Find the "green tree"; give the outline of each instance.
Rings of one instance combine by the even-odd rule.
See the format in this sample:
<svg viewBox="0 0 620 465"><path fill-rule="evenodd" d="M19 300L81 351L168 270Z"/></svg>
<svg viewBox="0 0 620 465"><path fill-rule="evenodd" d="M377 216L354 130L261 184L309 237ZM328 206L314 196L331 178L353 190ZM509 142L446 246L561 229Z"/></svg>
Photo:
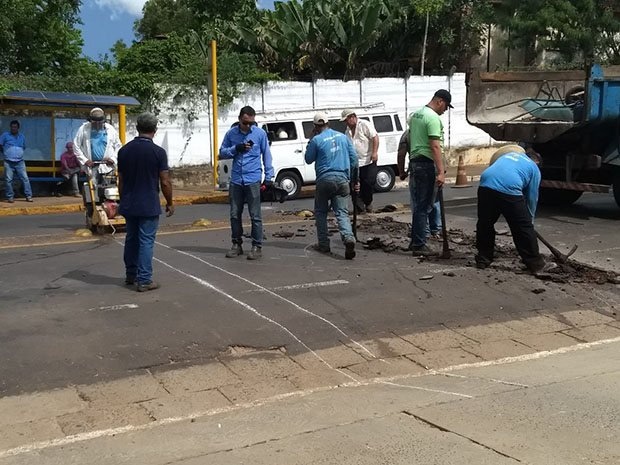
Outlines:
<svg viewBox="0 0 620 465"><path fill-rule="evenodd" d="M2 13L0 23L0 70L5 73L16 72L33 73L52 72L62 74L69 74L78 60L82 45L81 31L75 27L79 22L79 10L82 0L0 0L0 6Z"/></svg>
<svg viewBox="0 0 620 465"><path fill-rule="evenodd" d="M535 65L537 51L548 49L558 51L567 63L597 57L609 63L620 63L620 38L620 7L616 0L531 0L526 2L519 0L505 0L496 6L494 18L497 24L510 32L510 39L505 44L512 48L525 48L528 52L526 65Z"/></svg>
<svg viewBox="0 0 620 465"><path fill-rule="evenodd" d="M190 30L195 29L199 27L199 23L188 4L188 0L148 0L143 7L143 16L134 22L134 32L139 39L145 39L152 38L158 35L165 35L174 32L182 36L188 34Z"/></svg>

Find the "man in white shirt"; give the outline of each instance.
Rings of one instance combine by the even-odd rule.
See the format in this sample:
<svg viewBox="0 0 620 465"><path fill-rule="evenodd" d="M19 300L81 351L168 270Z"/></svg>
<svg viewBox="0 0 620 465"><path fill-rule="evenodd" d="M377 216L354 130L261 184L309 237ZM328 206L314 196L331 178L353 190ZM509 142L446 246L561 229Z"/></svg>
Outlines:
<svg viewBox="0 0 620 465"><path fill-rule="evenodd" d="M98 184L99 180L97 174L102 175L109 173L115 170L118 152L122 145L118 133L113 126L105 121L105 112L100 108L93 108L90 112L88 120L78 130L74 140L74 151L81 166L86 167L92 170L94 184ZM102 162L106 164L95 165L94 162Z"/></svg>
<svg viewBox="0 0 620 465"><path fill-rule="evenodd" d="M342 113L341 121L345 121L347 126L345 134L352 142L358 156L359 166L360 196L357 203L354 207L361 213L373 211L372 206L374 187L376 181L379 137L373 125L368 121L362 119L358 119L354 110L350 109L346 109Z"/></svg>

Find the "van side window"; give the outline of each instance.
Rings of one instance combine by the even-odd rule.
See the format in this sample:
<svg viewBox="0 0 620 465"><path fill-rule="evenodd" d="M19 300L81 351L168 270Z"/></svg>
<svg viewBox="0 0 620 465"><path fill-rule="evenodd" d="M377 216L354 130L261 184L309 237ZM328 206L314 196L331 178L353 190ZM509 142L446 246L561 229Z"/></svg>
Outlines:
<svg viewBox="0 0 620 465"><path fill-rule="evenodd" d="M399 118L398 114L395 114L394 117L395 124L396 126L396 130L400 132L401 130L402 132L402 125Z"/></svg>
<svg viewBox="0 0 620 465"><path fill-rule="evenodd" d="M329 128L342 133L345 133L346 127L346 122L342 121L338 119L329 119ZM314 126L312 121L302 121L302 126L304 133L305 138L308 139L311 137Z"/></svg>
<svg viewBox="0 0 620 465"><path fill-rule="evenodd" d="M370 121L369 117L363 116L361 117L359 117L359 118L364 120L370 122Z"/></svg>
<svg viewBox="0 0 620 465"><path fill-rule="evenodd" d="M383 132L393 132L394 130L391 118L391 116L374 116L373 121L376 131L380 133Z"/></svg>
<svg viewBox="0 0 620 465"><path fill-rule="evenodd" d="M274 142L295 140L298 138L296 128L294 122L276 122L274 123L269 123L264 125L263 128L268 134L271 133L272 135L272 139Z"/></svg>

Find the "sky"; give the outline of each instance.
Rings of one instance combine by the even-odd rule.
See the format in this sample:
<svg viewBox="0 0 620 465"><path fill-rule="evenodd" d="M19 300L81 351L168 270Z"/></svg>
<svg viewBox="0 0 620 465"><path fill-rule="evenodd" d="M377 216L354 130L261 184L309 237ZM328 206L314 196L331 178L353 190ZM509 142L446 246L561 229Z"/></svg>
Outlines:
<svg viewBox="0 0 620 465"><path fill-rule="evenodd" d="M117 39L123 39L126 44L130 45L134 39L133 28L134 21L141 17L141 13L145 0L83 0L81 11L82 27L82 35L84 42L83 55L96 59L108 52ZM258 0L258 6L262 8L273 8L273 0Z"/></svg>

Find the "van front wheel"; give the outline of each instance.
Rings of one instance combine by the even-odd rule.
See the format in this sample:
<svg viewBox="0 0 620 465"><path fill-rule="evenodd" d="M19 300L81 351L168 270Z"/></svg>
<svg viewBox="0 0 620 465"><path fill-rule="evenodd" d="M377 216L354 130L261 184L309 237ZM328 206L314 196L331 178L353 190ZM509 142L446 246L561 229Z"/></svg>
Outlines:
<svg viewBox="0 0 620 465"><path fill-rule="evenodd" d="M389 166L383 166L378 168L376 178L374 189L377 192L386 192L390 191L393 187L395 183L395 174L393 169Z"/></svg>
<svg viewBox="0 0 620 465"><path fill-rule="evenodd" d="M301 191L302 183L300 176L296 173L291 171L287 171L279 174L276 180L282 188L286 191L288 195L286 200L291 200L296 199L299 195Z"/></svg>

